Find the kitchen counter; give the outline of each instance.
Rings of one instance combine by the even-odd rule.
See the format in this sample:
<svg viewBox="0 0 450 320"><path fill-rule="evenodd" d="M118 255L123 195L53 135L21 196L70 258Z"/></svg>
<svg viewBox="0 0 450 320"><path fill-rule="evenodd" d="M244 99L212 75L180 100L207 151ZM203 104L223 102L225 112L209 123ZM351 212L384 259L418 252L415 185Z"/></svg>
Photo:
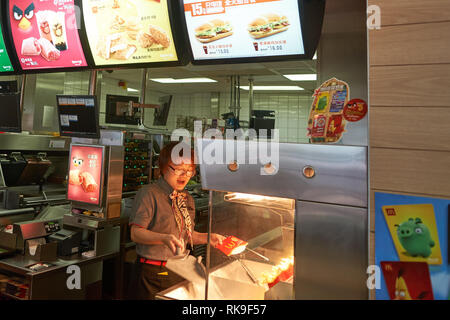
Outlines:
<svg viewBox="0 0 450 320"><path fill-rule="evenodd" d="M58 257L57 260L49 262L52 266L39 271L32 271L26 267L38 263L38 261L32 260L30 257L19 254L12 257L6 258L0 260L0 273L21 279L21 281L29 286L29 294L28 299L32 300L39 299L101 299L101 286L103 267L103 261L111 259L115 259L119 257L119 251L88 258L77 254L66 257ZM68 272L68 266L77 265L80 269L80 289L69 289L67 284L73 273ZM14 297L6 294L5 296Z"/></svg>

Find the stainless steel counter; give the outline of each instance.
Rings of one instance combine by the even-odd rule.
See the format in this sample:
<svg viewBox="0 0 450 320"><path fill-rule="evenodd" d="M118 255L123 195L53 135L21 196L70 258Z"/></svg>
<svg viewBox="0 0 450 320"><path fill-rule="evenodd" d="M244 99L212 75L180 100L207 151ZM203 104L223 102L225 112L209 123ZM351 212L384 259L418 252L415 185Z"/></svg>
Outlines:
<svg viewBox="0 0 450 320"><path fill-rule="evenodd" d="M23 282L29 285L29 300L37 300L86 299L93 296L96 299L101 299L101 285L104 260L115 258L119 256L119 252L115 252L88 258L76 254L66 258L61 257L54 261L49 262L54 265L44 270L34 272L27 268L29 266L39 262L22 255L18 255L0 260L0 272L21 278ZM76 264L80 269L80 281L81 287L78 289L70 289L67 284L68 278L73 274L67 273L68 267ZM97 293L92 294L93 291Z"/></svg>

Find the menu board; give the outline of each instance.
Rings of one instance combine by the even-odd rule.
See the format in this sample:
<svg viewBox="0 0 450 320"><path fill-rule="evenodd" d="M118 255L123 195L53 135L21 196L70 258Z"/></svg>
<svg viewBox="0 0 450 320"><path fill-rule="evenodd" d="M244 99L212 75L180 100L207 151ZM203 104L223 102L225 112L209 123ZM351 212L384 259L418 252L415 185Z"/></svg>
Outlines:
<svg viewBox="0 0 450 320"><path fill-rule="evenodd" d="M172 34L167 0L85 0L83 4L83 14L89 43L96 66L124 65L142 63L169 62L178 61L177 54Z"/></svg>
<svg viewBox="0 0 450 320"><path fill-rule="evenodd" d="M41 0L37 1L27 0L10 0L8 13L11 33L13 38L16 51L22 70L51 69L81 67L87 66L78 33L77 22L75 10L74 0Z"/></svg>
<svg viewBox="0 0 450 320"><path fill-rule="evenodd" d="M220 1L210 0L184 0L184 9L186 20L186 25L194 60L224 59L300 55L305 54L299 10L298 0L224 0Z"/></svg>
<svg viewBox="0 0 450 320"><path fill-rule="evenodd" d="M6 49L4 39L3 37L1 25L0 26L0 73L5 72L10 72L14 71L12 64Z"/></svg>
<svg viewBox="0 0 450 320"><path fill-rule="evenodd" d="M67 200L82 202L96 205L100 205L101 189L102 168L104 149L102 146L93 146L71 145L69 165L69 179L67 195Z"/></svg>

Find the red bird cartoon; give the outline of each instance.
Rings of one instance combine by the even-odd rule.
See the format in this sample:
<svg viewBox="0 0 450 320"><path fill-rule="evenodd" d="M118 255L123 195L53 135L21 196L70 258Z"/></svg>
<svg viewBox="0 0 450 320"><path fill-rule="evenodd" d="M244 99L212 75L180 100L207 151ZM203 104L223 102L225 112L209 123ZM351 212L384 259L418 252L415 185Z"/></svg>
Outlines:
<svg viewBox="0 0 450 320"><path fill-rule="evenodd" d="M31 2L26 8L25 10L20 9L17 5L13 5L13 14L14 20L18 21L19 22L18 27L23 31L29 31L31 28L32 23L30 20L34 17L34 13L35 7L33 2Z"/></svg>

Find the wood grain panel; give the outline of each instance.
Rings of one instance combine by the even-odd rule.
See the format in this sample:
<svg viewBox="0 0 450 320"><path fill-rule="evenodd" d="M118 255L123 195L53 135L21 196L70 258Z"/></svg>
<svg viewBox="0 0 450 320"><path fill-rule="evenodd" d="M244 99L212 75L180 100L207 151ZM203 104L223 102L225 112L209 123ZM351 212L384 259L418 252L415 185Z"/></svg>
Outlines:
<svg viewBox="0 0 450 320"><path fill-rule="evenodd" d="M445 197L450 197L450 152L432 151L422 151L376 148L371 148L370 155L371 188L385 190L400 192L417 193L431 195L437 195Z"/></svg>
<svg viewBox="0 0 450 320"><path fill-rule="evenodd" d="M376 5L380 6L382 16L381 21L382 26L404 24L443 21L450 20L450 1L446 0L369 0L369 5Z"/></svg>
<svg viewBox="0 0 450 320"><path fill-rule="evenodd" d="M370 31L369 35L370 51L370 65L396 65L419 64L450 63L450 22L443 22L441 23L418 24L399 26L388 26L375 31Z"/></svg>
<svg viewBox="0 0 450 320"><path fill-rule="evenodd" d="M425 107L429 106L440 107L450 107L450 64L444 64L440 65L426 65L404 66L386 66L370 67L369 84L370 90L371 106L412 106Z"/></svg>
<svg viewBox="0 0 450 320"><path fill-rule="evenodd" d="M418 107L406 109L405 107L372 107L370 110L370 123L369 127L371 147L384 147L404 149L417 149L443 151L450 151L450 145L449 141L450 135L450 108Z"/></svg>

